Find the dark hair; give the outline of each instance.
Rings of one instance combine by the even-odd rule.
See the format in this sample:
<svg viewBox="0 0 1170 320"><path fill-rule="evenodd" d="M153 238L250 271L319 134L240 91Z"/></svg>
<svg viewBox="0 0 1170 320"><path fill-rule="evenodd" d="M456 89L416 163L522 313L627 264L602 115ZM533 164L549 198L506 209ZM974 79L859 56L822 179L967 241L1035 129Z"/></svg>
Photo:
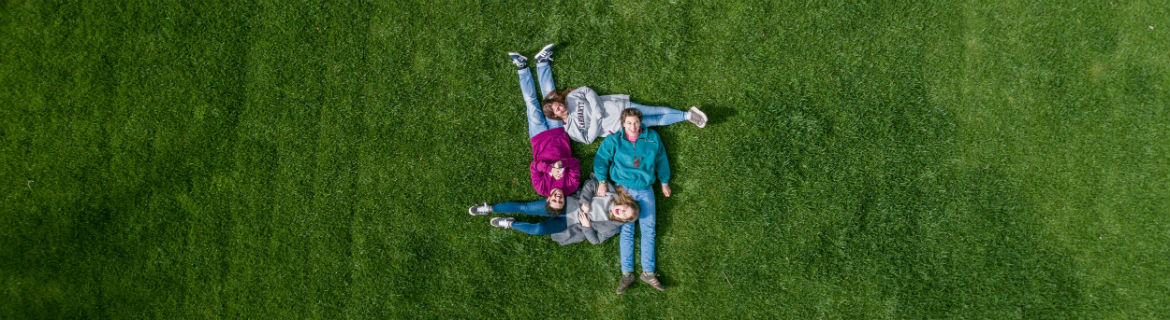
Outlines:
<svg viewBox="0 0 1170 320"><path fill-rule="evenodd" d="M553 119L557 119L551 108L551 104L554 102L558 102L565 105L565 99L568 94L574 89L572 88L567 88L560 91L553 90L549 92L549 94L545 96L541 103L541 108L544 115L548 118Z"/></svg>
<svg viewBox="0 0 1170 320"><path fill-rule="evenodd" d="M560 216L564 214L564 207L557 209L551 207L551 202L546 202L545 211L551 216Z"/></svg>
<svg viewBox="0 0 1170 320"><path fill-rule="evenodd" d="M640 122L642 119L642 114L638 109L634 108L630 107L632 108L628 108L624 109L621 113L621 116L619 120L623 123L624 123L625 118L628 116L633 116L637 117Z"/></svg>

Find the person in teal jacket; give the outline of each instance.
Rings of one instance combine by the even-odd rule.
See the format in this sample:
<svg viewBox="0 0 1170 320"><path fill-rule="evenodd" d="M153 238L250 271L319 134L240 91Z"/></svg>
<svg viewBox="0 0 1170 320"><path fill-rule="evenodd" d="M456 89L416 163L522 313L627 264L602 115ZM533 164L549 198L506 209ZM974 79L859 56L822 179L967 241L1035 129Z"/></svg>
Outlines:
<svg viewBox="0 0 1170 320"><path fill-rule="evenodd" d="M598 196L607 191L606 181L611 180L624 187L642 209L637 221L641 230L641 263L643 272L639 278L644 282L661 291L665 289L655 275L655 226L656 204L652 187L656 179L661 185L661 189L665 197L671 197L671 190L669 186L670 169L664 144L655 130L642 127L642 113L634 108L627 108L621 112L622 129L604 139L596 153L594 161L594 173L599 181ZM622 225L619 249L620 253L620 262L623 275L616 292L621 295L633 281L634 261L633 257L634 235L633 222Z"/></svg>

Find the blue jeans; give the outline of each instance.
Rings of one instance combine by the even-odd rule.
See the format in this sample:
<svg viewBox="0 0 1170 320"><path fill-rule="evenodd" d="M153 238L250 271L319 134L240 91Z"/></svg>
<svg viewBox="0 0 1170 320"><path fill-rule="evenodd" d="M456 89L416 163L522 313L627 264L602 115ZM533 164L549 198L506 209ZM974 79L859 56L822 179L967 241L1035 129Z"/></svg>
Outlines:
<svg viewBox="0 0 1170 320"><path fill-rule="evenodd" d="M537 97L535 94L535 90L530 68L526 68L518 70L519 81L522 94L527 109L528 131L530 139L536 135L549 129L558 128L563 127L563 122L559 120L547 119L542 112L540 102L547 94L555 89L553 78L551 73L551 69L548 63L538 63L536 68L540 78L541 96Z"/></svg>
<svg viewBox="0 0 1170 320"><path fill-rule="evenodd" d="M567 222L564 216L560 216L551 218L539 223L518 222L513 222L512 228L522 232L534 235L547 235L564 231L567 227ZM528 202L508 202L492 205L493 212L504 213L520 213L529 215L548 216L545 210L546 201L545 199Z"/></svg>
<svg viewBox="0 0 1170 320"><path fill-rule="evenodd" d="M634 272L634 257L633 253L634 239L634 223L639 224L641 231L641 263L643 272L655 272L655 239L656 205L653 189L632 189L627 187L626 190L642 209L637 221L624 224L621 229L621 235L619 249L622 272Z"/></svg>
<svg viewBox="0 0 1170 320"><path fill-rule="evenodd" d="M643 114L642 121L644 127L664 126L679 122L686 120L686 111L683 111L667 107L651 106L642 105L631 101L630 106L637 109Z"/></svg>

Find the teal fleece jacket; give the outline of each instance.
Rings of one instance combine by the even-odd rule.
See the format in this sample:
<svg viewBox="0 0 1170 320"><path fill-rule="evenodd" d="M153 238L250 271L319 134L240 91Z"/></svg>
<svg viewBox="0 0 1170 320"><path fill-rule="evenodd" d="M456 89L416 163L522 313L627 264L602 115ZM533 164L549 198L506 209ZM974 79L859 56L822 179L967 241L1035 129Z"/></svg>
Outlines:
<svg viewBox="0 0 1170 320"><path fill-rule="evenodd" d="M633 143L626 139L624 128L619 131L606 137L601 144L595 155L593 171L597 178L602 181L611 180L617 184L634 189L649 189L657 176L659 182L664 184L669 182L670 176L670 170L664 144L657 132L649 128L643 128L642 132Z"/></svg>

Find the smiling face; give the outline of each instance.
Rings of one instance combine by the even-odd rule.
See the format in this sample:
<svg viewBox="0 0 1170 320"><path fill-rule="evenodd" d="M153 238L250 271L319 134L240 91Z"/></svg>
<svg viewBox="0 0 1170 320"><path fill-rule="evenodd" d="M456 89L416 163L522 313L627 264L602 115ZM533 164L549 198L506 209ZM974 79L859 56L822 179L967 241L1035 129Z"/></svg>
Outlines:
<svg viewBox="0 0 1170 320"><path fill-rule="evenodd" d="M549 206L555 209L564 209L565 200L563 191L559 187L551 191L549 196L547 202Z"/></svg>
<svg viewBox="0 0 1170 320"><path fill-rule="evenodd" d="M625 131L628 136L635 136L640 135L641 131L641 118L634 116L625 116L622 121L622 125Z"/></svg>
<svg viewBox="0 0 1170 320"><path fill-rule="evenodd" d="M634 215L632 208L627 205L615 205L611 211L612 216L620 220L629 220L634 218L633 213Z"/></svg>
<svg viewBox="0 0 1170 320"><path fill-rule="evenodd" d="M559 102L552 102L550 107L556 118L561 119L566 119L568 112L566 107L563 103Z"/></svg>

